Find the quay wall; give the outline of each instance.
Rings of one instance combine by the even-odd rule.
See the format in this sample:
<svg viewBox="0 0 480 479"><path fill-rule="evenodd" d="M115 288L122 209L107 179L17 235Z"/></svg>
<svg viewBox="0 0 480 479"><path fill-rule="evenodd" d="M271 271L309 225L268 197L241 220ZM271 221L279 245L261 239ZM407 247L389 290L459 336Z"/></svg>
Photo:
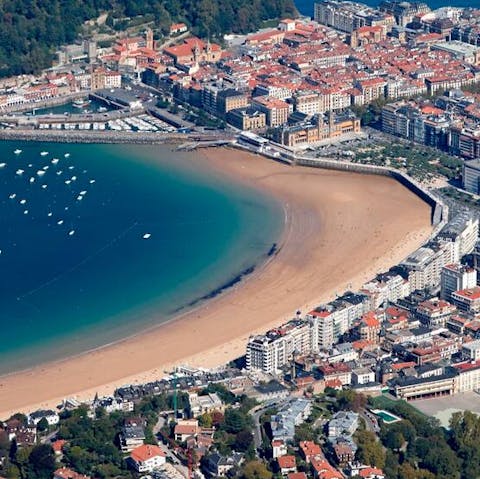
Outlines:
<svg viewBox="0 0 480 479"><path fill-rule="evenodd" d="M448 221L448 208L441 199L437 197L408 175L392 168L365 164L353 163L332 160L324 158L313 159L301 157L294 160L297 165L311 167L353 172L365 174L373 174L391 177L398 181L430 205L432 209L431 220L434 229L431 236L433 239L438 233Z"/></svg>
<svg viewBox="0 0 480 479"><path fill-rule="evenodd" d="M52 107L62 105L81 98L88 98L90 91L82 91L80 92L76 92L61 96L47 99L36 102L31 102L18 105L14 105L9 107L5 107L0 109L1 113L8 113L23 112Z"/></svg>

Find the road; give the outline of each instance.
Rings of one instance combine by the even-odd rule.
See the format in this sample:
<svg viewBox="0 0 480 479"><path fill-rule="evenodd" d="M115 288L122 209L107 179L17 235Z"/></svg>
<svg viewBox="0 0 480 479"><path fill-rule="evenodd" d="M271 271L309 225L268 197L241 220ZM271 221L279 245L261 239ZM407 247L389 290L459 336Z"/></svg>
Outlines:
<svg viewBox="0 0 480 479"><path fill-rule="evenodd" d="M166 455L167 458L170 458L170 461L178 472L184 477L187 478L189 477L188 468L183 465L174 453L168 446L163 443L161 439L159 439L159 446ZM165 424L166 419L162 416L159 416L159 418L152 430L155 437L159 438L158 434L161 429Z"/></svg>
<svg viewBox="0 0 480 479"><path fill-rule="evenodd" d="M378 433L380 429L378 425L378 423L374 415L367 410L366 409L362 409L359 414L364 419L366 426L367 430L374 432L376 434Z"/></svg>

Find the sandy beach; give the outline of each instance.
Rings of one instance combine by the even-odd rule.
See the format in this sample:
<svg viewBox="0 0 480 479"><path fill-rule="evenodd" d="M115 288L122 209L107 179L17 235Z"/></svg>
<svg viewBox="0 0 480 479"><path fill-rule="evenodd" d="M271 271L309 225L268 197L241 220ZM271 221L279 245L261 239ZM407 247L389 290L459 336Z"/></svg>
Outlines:
<svg viewBox="0 0 480 479"><path fill-rule="evenodd" d="M355 289L371 277L397 263L426 240L431 231L429 206L395 180L384 177L288 166L235 150L214 149L201 151L196 158L202 168L210 168L218 174L232 177L271 194L283 204L285 213L285 229L278 254L264 266L237 286L182 317L148 332L82 355L56 362L44 364L30 370L0 377L0 418L5 418L14 412L54 406L66 397L87 398L110 393L119 385L145 382L161 378L175 363L209 367L222 364L243 354L250 334L263 331L291 318L297 309L308 310L348 289Z"/></svg>

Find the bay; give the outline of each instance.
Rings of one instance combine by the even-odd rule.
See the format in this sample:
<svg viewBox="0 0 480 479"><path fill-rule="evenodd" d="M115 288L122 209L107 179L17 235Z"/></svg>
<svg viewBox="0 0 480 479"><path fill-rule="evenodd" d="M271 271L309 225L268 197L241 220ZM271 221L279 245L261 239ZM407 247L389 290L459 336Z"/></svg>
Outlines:
<svg viewBox="0 0 480 479"><path fill-rule="evenodd" d="M240 275L264 262L282 230L283 213L276 202L259 192L228 180L223 176L197 165L197 153L182 154L164 146L84 145L1 142L0 147L0 162L7 164L0 169L0 328L0 372L4 373L26 368L43 361L70 356L141 332L200 304L202 299L237 280Z"/></svg>

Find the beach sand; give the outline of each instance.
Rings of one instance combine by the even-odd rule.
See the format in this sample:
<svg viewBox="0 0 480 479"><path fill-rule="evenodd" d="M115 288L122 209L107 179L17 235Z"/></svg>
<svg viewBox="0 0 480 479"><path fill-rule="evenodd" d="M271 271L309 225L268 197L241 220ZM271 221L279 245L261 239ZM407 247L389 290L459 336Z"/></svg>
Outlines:
<svg viewBox="0 0 480 479"><path fill-rule="evenodd" d="M333 298L347 289L356 289L376 274L399 262L427 239L431 231L429 206L395 180L383 177L289 166L236 150L210 149L197 154L195 158L201 168L209 168L226 181L231 177L260 189L277 198L284 206L286 224L278 254L245 280L225 293L177 319L155 329L106 347L64 360L40 365L30 370L0 377L0 418L5 418L14 412L55 406L68 396L82 399L112 393L115 387L159 379L175 364L210 367L222 364L245 353L245 345L250 334L264 331L293 317L297 309L305 311Z"/></svg>

